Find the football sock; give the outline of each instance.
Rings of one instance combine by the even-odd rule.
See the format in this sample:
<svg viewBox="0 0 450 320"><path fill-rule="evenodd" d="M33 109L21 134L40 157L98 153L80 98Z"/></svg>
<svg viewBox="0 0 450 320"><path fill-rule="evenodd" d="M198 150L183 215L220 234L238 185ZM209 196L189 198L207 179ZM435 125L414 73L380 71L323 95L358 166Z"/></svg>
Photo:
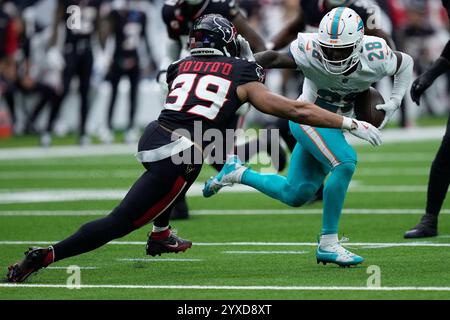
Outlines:
<svg viewBox="0 0 450 320"><path fill-rule="evenodd" d="M160 227L153 225L152 232L157 233L162 232L169 229L169 226L168 225L164 227Z"/></svg>
<svg viewBox="0 0 450 320"><path fill-rule="evenodd" d="M136 229L132 222L126 219L121 218L113 213L103 218L86 223L76 232L64 240L54 245L53 244L54 261L58 261L70 257L91 251L105 244L114 239L120 238L126 235Z"/></svg>
<svg viewBox="0 0 450 320"><path fill-rule="evenodd" d="M429 215L438 216L447 193L450 181L450 135L446 135L432 164L430 172L428 187L427 198L426 213Z"/></svg>
<svg viewBox="0 0 450 320"><path fill-rule="evenodd" d="M346 162L335 167L331 173L324 187L324 197L323 220L322 235L330 234L337 234L339 221L348 187L356 167L356 163Z"/></svg>
<svg viewBox="0 0 450 320"><path fill-rule="evenodd" d="M323 235L320 237L320 241L319 245L322 246L327 246L338 242L338 237L337 233L332 233L334 234L327 234Z"/></svg>

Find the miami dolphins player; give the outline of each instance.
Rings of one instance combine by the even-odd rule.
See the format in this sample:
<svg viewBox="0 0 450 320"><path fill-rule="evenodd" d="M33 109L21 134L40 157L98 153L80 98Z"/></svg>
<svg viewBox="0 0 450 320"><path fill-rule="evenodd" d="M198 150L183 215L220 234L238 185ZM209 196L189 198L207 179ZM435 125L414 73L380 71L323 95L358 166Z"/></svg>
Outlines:
<svg viewBox="0 0 450 320"><path fill-rule="evenodd" d="M317 33L299 33L297 39L291 43L289 52L266 51L255 54L256 61L265 68L295 68L303 72L305 78L302 94L298 100L313 102L325 109L347 116L353 115L353 103L357 94L368 89L374 83L386 76L394 76L394 84L390 98L376 109L385 111L385 118L380 128L384 127L399 106L411 81L413 64L412 58L407 54L392 51L383 39L372 36L365 36L363 22L354 10L344 7L339 7L332 10L322 19ZM356 168L357 156L354 150L346 140L342 130L318 128L290 122L290 129L297 142L291 157L288 177L272 174L261 174L244 166L236 156L230 156L220 173L207 181L203 191L205 198L217 193L223 186L239 183L250 186L271 197L295 207L301 206L310 200L328 175L324 189L323 224L319 243L316 253L317 262L337 264L341 266L350 266L362 263L364 259L344 248L338 240L338 226L347 190Z"/></svg>

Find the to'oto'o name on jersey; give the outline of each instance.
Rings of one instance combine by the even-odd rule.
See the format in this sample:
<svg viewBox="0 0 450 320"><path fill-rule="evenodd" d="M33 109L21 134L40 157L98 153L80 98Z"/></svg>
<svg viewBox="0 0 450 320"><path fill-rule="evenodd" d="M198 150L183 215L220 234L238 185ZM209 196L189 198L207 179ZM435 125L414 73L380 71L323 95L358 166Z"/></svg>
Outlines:
<svg viewBox="0 0 450 320"><path fill-rule="evenodd" d="M264 82L264 71L257 63L233 57L216 56L212 57L188 57L171 64L168 69L167 78L169 90L164 107L157 121L172 130L185 129L189 131L193 138L194 126L201 124L202 130L213 128L224 130L242 104L237 94L237 87L246 83L255 81Z"/></svg>
<svg viewBox="0 0 450 320"><path fill-rule="evenodd" d="M299 33L297 40L293 41L290 46L290 52L298 66L298 70L302 71L305 77L303 88L303 93L299 99L316 104L331 111L347 115L352 115L354 100L357 94L368 89L374 83L386 76L391 76L395 74L397 67L397 57L382 38L371 36L364 36L362 43L362 51L360 54L360 59L355 71L347 75L334 75L329 73L325 68L321 62L321 58L316 43L317 33Z"/></svg>

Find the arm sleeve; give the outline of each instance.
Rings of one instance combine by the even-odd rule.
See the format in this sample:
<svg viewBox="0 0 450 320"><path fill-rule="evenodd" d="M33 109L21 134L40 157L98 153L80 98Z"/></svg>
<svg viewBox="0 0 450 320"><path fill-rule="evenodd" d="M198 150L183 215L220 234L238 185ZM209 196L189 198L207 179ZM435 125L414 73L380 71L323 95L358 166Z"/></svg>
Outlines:
<svg viewBox="0 0 450 320"><path fill-rule="evenodd" d="M413 68L414 63L412 58L407 54L399 52L402 56L401 64L398 69L394 76L394 82L390 98L391 102L392 101L398 106L400 106L402 100L406 92L410 86L412 80Z"/></svg>

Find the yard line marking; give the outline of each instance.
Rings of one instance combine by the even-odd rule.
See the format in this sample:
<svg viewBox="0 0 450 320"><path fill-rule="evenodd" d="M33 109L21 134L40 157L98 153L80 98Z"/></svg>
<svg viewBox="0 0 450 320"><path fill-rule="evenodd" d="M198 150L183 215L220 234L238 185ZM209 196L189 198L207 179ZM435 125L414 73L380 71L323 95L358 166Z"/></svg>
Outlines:
<svg viewBox="0 0 450 320"><path fill-rule="evenodd" d="M90 285L83 284L79 286L82 289L168 289L207 290L235 290L254 291L258 290L275 291L450 291L450 287L419 287L415 286L393 287L374 287L352 286L276 286L252 285L254 286L242 285L114 285L110 284ZM68 288L66 284L14 284L0 283L0 287L7 288L61 288L66 289Z"/></svg>
<svg viewBox="0 0 450 320"><path fill-rule="evenodd" d="M36 171L14 171L0 172L0 180L8 180L12 179L17 180L26 180L43 179L47 180L52 179L72 179L79 180L77 179L98 178L136 178L142 173L144 169L140 170L138 166L136 169L122 170L106 170L108 169L100 170L56 170L48 171L50 170Z"/></svg>
<svg viewBox="0 0 450 320"><path fill-rule="evenodd" d="M191 210L190 214L194 216L234 216L257 215L322 215L322 209L240 209L232 210L206 209L208 210ZM0 211L0 217L19 216L96 216L107 215L111 211L101 210L35 210L8 210L6 211ZM424 209L420 208L416 209L401 209L393 208L379 209L357 208L343 209L343 214L354 215L415 215L424 213ZM442 209L440 214L450 214L450 209Z"/></svg>
<svg viewBox="0 0 450 320"><path fill-rule="evenodd" d="M221 253L228 254L305 254L309 252L307 251L224 251Z"/></svg>
<svg viewBox="0 0 450 320"><path fill-rule="evenodd" d="M47 269L51 269L62 270L66 270L70 267L72 266L49 266L45 268ZM84 270L92 270L99 269L99 267L83 267L77 266L79 269Z"/></svg>
<svg viewBox="0 0 450 320"><path fill-rule="evenodd" d="M200 246L313 246L313 247L317 246L317 242L194 242L193 245ZM369 242L349 242L345 245L352 246L381 246L404 247L450 247L450 243L435 243L427 241L415 242L381 243L377 242L373 243ZM0 245L47 245L58 242L58 240L50 241L17 241L8 240L4 241L0 241ZM147 242L139 241L112 241L106 244L109 245L145 245Z"/></svg>
<svg viewBox="0 0 450 320"><path fill-rule="evenodd" d="M202 261L204 260L200 259L180 258L120 258L115 260L118 260L116 261L136 262L196 262Z"/></svg>
<svg viewBox="0 0 450 320"><path fill-rule="evenodd" d="M388 168L361 168L356 170L355 175L356 177L377 176L425 176L429 175L430 169L429 167L422 167L400 168Z"/></svg>
<svg viewBox="0 0 450 320"><path fill-rule="evenodd" d="M0 189L0 203L6 204L9 203L28 203L51 202L77 201L96 200L121 200L129 190L122 189L38 189L34 190L14 189ZM423 192L427 191L427 185L362 185L358 183L356 184L351 184L349 188L349 193L406 193ZM245 192L258 193L255 189L244 185L239 185L222 189L221 193L241 193ZM204 186L202 183L194 183L186 194L189 196L202 196L202 190Z"/></svg>
<svg viewBox="0 0 450 320"><path fill-rule="evenodd" d="M124 178L136 178L141 174L142 170L136 169L111 170L107 169L101 170L55 170L51 171L47 170L41 171L22 171L24 170L14 171L0 172L0 180L46 180L63 179L78 180L94 178L100 179L113 178L119 179ZM427 167L395 168L384 167L386 168L362 168L357 170L355 176L359 177L384 176L427 176L431 168Z"/></svg>

